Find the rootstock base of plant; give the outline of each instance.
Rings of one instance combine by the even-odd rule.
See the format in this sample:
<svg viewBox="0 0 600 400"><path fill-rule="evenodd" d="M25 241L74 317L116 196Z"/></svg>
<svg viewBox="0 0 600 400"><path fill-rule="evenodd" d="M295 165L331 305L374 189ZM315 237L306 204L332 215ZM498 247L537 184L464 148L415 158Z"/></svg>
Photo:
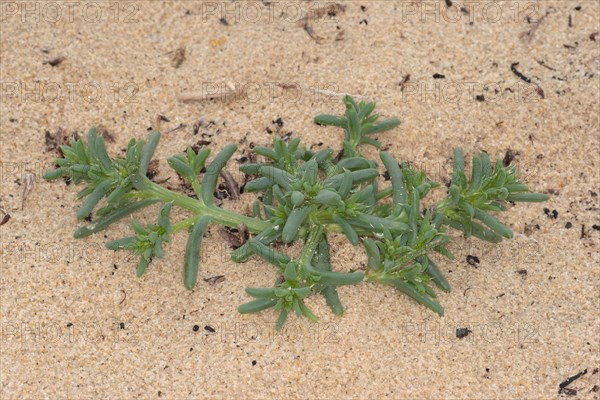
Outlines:
<svg viewBox="0 0 600 400"><path fill-rule="evenodd" d="M225 146L207 165L211 149L192 150L170 157L167 163L195 190L193 197L166 189L146 177L148 167L161 135L152 131L147 141L131 139L124 158L110 158L103 139L92 127L85 145L80 139L62 147L64 157L56 160L58 168L46 174L45 179L69 178L76 184L86 184L77 196L84 201L76 217L92 221L75 231L75 238L82 238L104 230L113 223L155 203L162 203L156 224L144 224L132 218L133 235L106 243L109 249L130 251L139 256L137 275L142 276L155 257L163 257L163 245L180 232L188 235L183 268L183 283L188 290L196 285L202 239L211 224L245 229L254 235L231 254L234 262L243 262L253 256L262 258L277 269L278 277L271 288L246 288L246 293L254 299L240 306L239 313L251 313L273 308L279 312L277 330L282 328L290 311L315 321L317 318L303 300L314 294L323 295L332 312L339 315L345 311L336 288L342 285L353 285L363 281L391 286L442 316L443 309L436 299L435 287L450 292L450 285L432 259L434 252L453 259L446 245L451 240L446 229L456 229L469 236L495 243L512 236L512 231L496 217L511 204L518 202L539 202L547 200L547 195L533 193L519 180L513 167L503 165L501 160L492 163L485 152L473 156L468 179L462 151L455 148L452 179L447 194L440 203L423 210L421 203L430 191L440 186L406 164L400 164L389 152L381 151L378 160L368 159L358 150L365 145L381 147L374 135L394 128L401 122L397 119L379 120L374 103L356 102L350 97L344 97L345 116L319 115L314 120L317 124L339 127L345 133L341 151L326 149L314 152L302 146L299 138L288 141L275 139L272 147L256 146L253 150L262 162L242 165L239 169L253 178L245 186L245 191L257 193L252 216L241 215L216 206L214 195L221 171L237 149L233 144ZM368 257L367 270L347 273L333 271L327 237L328 232L340 232L355 246L362 246ZM284 245L296 241L304 243L300 256L293 258L283 253ZM171 221L171 207L184 208L190 216L178 222ZM392 185L382 188L379 161L383 164Z"/></svg>

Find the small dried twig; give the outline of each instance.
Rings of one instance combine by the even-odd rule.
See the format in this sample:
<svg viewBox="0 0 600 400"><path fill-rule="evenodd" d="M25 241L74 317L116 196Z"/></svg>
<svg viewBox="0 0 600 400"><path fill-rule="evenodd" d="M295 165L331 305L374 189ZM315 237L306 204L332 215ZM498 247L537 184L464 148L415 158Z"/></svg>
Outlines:
<svg viewBox="0 0 600 400"><path fill-rule="evenodd" d="M541 66L546 68L552 71L556 71L558 70L548 65L542 60L538 60L537 63Z"/></svg>
<svg viewBox="0 0 600 400"><path fill-rule="evenodd" d="M10 220L11 216L11 215L4 210L5 209L0 208L0 212L1 210L3 214L3 216L0 221L0 226L4 225L5 224Z"/></svg>
<svg viewBox="0 0 600 400"><path fill-rule="evenodd" d="M29 195L33 187L35 180L35 174L31 173L25 173L24 178L24 185L22 197L22 203L21 208L23 211L25 201Z"/></svg>
<svg viewBox="0 0 600 400"><path fill-rule="evenodd" d="M185 47L181 46L172 52L173 54L171 62L172 66L176 69L180 67L185 60L186 55L186 51Z"/></svg>
<svg viewBox="0 0 600 400"><path fill-rule="evenodd" d="M324 38L316 34L314 30L311 25L307 22L305 22L303 26L304 29L307 33L315 42L319 44L322 43L322 42Z"/></svg>
<svg viewBox="0 0 600 400"><path fill-rule="evenodd" d="M534 35L539 27L546 17L548 15L552 12L550 11L546 11L546 13L539 18L540 19L532 23L532 27L527 31L521 33L520 36L523 39L529 42L532 40Z"/></svg>
<svg viewBox="0 0 600 400"><path fill-rule="evenodd" d="M123 304L125 301L127 297L127 293L123 290L121 290L123 294L123 298L122 299L118 304L119 305Z"/></svg>
<svg viewBox="0 0 600 400"><path fill-rule="evenodd" d="M220 174L224 181L224 184L232 200L238 200L240 197L240 188L238 183L228 171L222 170Z"/></svg>
<svg viewBox="0 0 600 400"><path fill-rule="evenodd" d="M198 134L200 128L204 125L205 121L205 116L201 116L195 124L194 122L193 129L193 134L196 135Z"/></svg>
<svg viewBox="0 0 600 400"><path fill-rule="evenodd" d="M202 279L210 285L215 285L217 284L225 281L225 276L223 275L218 275L216 276L211 277Z"/></svg>
<svg viewBox="0 0 600 400"><path fill-rule="evenodd" d="M315 93L323 94L329 96L341 97L350 96L354 98L360 99L364 99L368 98L365 96L341 92L337 92L329 90L310 87L294 84L283 83L279 83L276 85L285 89L289 89L293 88L302 90L303 91L311 91Z"/></svg>
<svg viewBox="0 0 600 400"><path fill-rule="evenodd" d="M302 26L308 22L317 20L326 15L335 16L339 12L344 12L346 8L343 4L337 3L332 3L325 7L319 7L308 10L304 17L299 20L298 24Z"/></svg>
<svg viewBox="0 0 600 400"><path fill-rule="evenodd" d="M237 228L240 236L241 241L244 243L246 243L249 238L249 233L248 229L246 225L242 223L243 224L239 224Z"/></svg>
<svg viewBox="0 0 600 400"><path fill-rule="evenodd" d="M237 97L240 93L239 87L238 89L233 84L229 82L227 89L220 90L215 93L193 92L184 92L179 95L178 100L185 103L196 102L201 102L215 100L230 100Z"/></svg>
<svg viewBox="0 0 600 400"><path fill-rule="evenodd" d="M410 80L410 74L406 74L402 79L399 84L402 92L405 88L406 83Z"/></svg>
<svg viewBox="0 0 600 400"><path fill-rule="evenodd" d="M186 125L188 124L180 123L178 126L166 132L167 134L172 133L173 133L182 129L188 126Z"/></svg>
<svg viewBox="0 0 600 400"><path fill-rule="evenodd" d="M47 129L45 132L45 152L52 151L56 151L62 157L62 152L60 148L62 146L65 130L61 127L59 127L55 134L51 134Z"/></svg>
<svg viewBox="0 0 600 400"><path fill-rule="evenodd" d="M346 7L339 3L333 3L325 7L317 7L316 9L312 9L307 12L304 17L299 20L298 23L316 43L320 44L322 42L323 38L316 33L311 25L311 21L313 22L321 18L326 15L335 16L339 12L344 12ZM337 36L335 40L339 40Z"/></svg>

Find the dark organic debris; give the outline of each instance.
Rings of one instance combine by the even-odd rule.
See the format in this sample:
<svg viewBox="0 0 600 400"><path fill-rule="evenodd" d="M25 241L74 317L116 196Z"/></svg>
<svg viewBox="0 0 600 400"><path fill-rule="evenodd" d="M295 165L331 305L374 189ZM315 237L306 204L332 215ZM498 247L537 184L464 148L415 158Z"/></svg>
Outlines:
<svg viewBox="0 0 600 400"><path fill-rule="evenodd" d="M557 219L558 215L559 215L558 211L554 209L554 210L551 211L549 208L545 207L543 209L544 214L549 218L553 219Z"/></svg>
<svg viewBox="0 0 600 400"><path fill-rule="evenodd" d="M280 117L279 117L272 121L272 123L277 125L279 128L283 127L284 123L283 119Z"/></svg>
<svg viewBox="0 0 600 400"><path fill-rule="evenodd" d="M240 238L244 244L245 243L246 243L249 238L249 232L247 226L244 224L239 224L238 227L237 227Z"/></svg>
<svg viewBox="0 0 600 400"><path fill-rule="evenodd" d="M399 84L401 91L403 91L407 82L410 80L410 74L406 74L402 79Z"/></svg>
<svg viewBox="0 0 600 400"><path fill-rule="evenodd" d="M3 215L3 216L1 220L0 221L0 226L4 225L5 224L10 220L11 216L11 215L7 213L3 210L2 209Z"/></svg>
<svg viewBox="0 0 600 400"><path fill-rule="evenodd" d="M563 394L569 396L576 396L578 392L577 391L576 389L566 388L563 388L559 389L559 394Z"/></svg>
<svg viewBox="0 0 600 400"><path fill-rule="evenodd" d="M193 145L191 147L196 153L200 150L205 146L209 145L213 142L209 140L207 140L202 139L198 141Z"/></svg>
<svg viewBox="0 0 600 400"><path fill-rule="evenodd" d="M224 184L219 184L216 191L214 193L214 197L219 200L220 200L219 205L222 204L222 201L229 198L230 194Z"/></svg>
<svg viewBox="0 0 600 400"><path fill-rule="evenodd" d="M587 374L587 369L584 369L584 370L580 372L575 375L568 378L566 380L559 384L559 389L558 393L561 394L567 394L565 395L573 396L577 394L577 390L567 388L572 382Z"/></svg>
<svg viewBox="0 0 600 400"><path fill-rule="evenodd" d="M148 179L152 180L159 172L158 167L159 163L159 159L154 159L149 163L146 175Z"/></svg>
<svg viewBox="0 0 600 400"><path fill-rule="evenodd" d="M470 329L466 328L457 328L456 331L456 337L460 339L461 339L467 336L472 332Z"/></svg>
<svg viewBox="0 0 600 400"><path fill-rule="evenodd" d="M509 166L514 159L519 153L512 150L511 148L507 149L505 155L503 159L503 165L505 166Z"/></svg>
<svg viewBox="0 0 600 400"><path fill-rule="evenodd" d="M193 129L193 134L196 135L198 134L200 128L204 125L205 119L205 118L203 115L202 118L201 116L195 124L194 122Z"/></svg>
<svg viewBox="0 0 600 400"><path fill-rule="evenodd" d="M211 277L202 279L210 285L215 285L217 284L225 281L225 276L223 275L218 275L216 276Z"/></svg>
<svg viewBox="0 0 600 400"><path fill-rule="evenodd" d="M45 132L45 152L52 151L56 151L62 158L62 152L61 147L63 144L63 142L65 131L62 127L59 127L54 134L47 130Z"/></svg>
<svg viewBox="0 0 600 400"><path fill-rule="evenodd" d="M467 255L466 258L466 260L469 265L477 267L480 263L480 259L476 256L471 255Z"/></svg>
<svg viewBox="0 0 600 400"><path fill-rule="evenodd" d="M103 138L108 142L110 143L114 143L115 142L115 138L113 134L109 131L107 127L101 124L100 124L98 125L97 126L97 134ZM79 139L78 135L74 140L75 140Z"/></svg>
<svg viewBox="0 0 600 400"><path fill-rule="evenodd" d="M228 192L231 199L234 200L238 200L240 197L240 187L238 183L228 171L222 170L220 175L223 178L225 187Z"/></svg>
<svg viewBox="0 0 600 400"><path fill-rule="evenodd" d="M181 46L174 51L173 50L173 54L171 62L172 66L176 69L180 67L185 60L186 55L186 51L185 47Z"/></svg>
<svg viewBox="0 0 600 400"><path fill-rule="evenodd" d="M53 67L57 66L67 59L66 58L62 56L58 56L48 61L43 62L43 64L47 64Z"/></svg>
<svg viewBox="0 0 600 400"><path fill-rule="evenodd" d="M519 78L527 83L532 83L531 79L527 77L518 70L517 70L516 66L520 65L519 64L519 62L514 62L516 63L512 63L510 67L512 72Z"/></svg>
<svg viewBox="0 0 600 400"><path fill-rule="evenodd" d="M545 99L545 94L542 88L540 87L542 86L537 85L536 88L536 93L541 97L539 98Z"/></svg>
<svg viewBox="0 0 600 400"><path fill-rule="evenodd" d="M445 77L445 75L437 73L434 73L433 76L434 79L444 79Z"/></svg>
<svg viewBox="0 0 600 400"><path fill-rule="evenodd" d="M228 242L231 248L235 250L242 246L246 242L236 234L238 231L230 228L224 227L218 230L219 234L224 240Z"/></svg>

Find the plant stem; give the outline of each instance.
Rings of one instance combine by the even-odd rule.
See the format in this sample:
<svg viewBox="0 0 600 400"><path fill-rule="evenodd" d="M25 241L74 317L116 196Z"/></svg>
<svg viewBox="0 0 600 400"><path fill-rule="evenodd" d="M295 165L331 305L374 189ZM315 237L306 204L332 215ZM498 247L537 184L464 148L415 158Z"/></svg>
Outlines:
<svg viewBox="0 0 600 400"><path fill-rule="evenodd" d="M376 269L368 268L366 269L365 274L365 281L370 282L379 282L383 280L387 277L387 274L384 268L382 267Z"/></svg>
<svg viewBox="0 0 600 400"><path fill-rule="evenodd" d="M171 232L175 233L182 230L186 229L195 224L195 222L201 217L197 215L192 216L194 217L190 217L176 223L172 226L173 231Z"/></svg>
<svg viewBox="0 0 600 400"><path fill-rule="evenodd" d="M304 247L300 256L298 259L298 265L302 266L308 263L312 260L314 254L321 240L324 233L323 225L320 224L313 227L309 230L309 234L304 244Z"/></svg>
<svg viewBox="0 0 600 400"><path fill-rule="evenodd" d="M139 197L150 198L154 198L166 202L173 202L174 205L187 210L197 215L207 215L211 217L214 222L223 225L234 228L243 223L251 233L258 233L270 226L268 222L252 217L241 215L231 211L225 210L216 206L207 206L200 200L194 199L182 194L177 193L158 185L147 179L147 189L140 193ZM193 224L193 220L191 221L183 220L178 228L180 230Z"/></svg>

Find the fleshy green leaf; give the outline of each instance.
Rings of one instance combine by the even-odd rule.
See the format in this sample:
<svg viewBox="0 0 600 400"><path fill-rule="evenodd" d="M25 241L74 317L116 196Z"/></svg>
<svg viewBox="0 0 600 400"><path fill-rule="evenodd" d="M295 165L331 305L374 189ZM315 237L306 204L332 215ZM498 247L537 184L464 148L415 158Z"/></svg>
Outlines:
<svg viewBox="0 0 600 400"><path fill-rule="evenodd" d="M200 252L202 239L208 228L211 218L208 216L204 216L198 219L188 237L184 260L184 285L189 291L193 288L197 280L198 269L200 258Z"/></svg>
<svg viewBox="0 0 600 400"><path fill-rule="evenodd" d="M109 225L134 212L157 202L158 200L148 199L137 202L128 204L97 220L86 226L82 227L75 231L74 236L76 238L82 238L98 232L109 226Z"/></svg>
<svg viewBox="0 0 600 400"><path fill-rule="evenodd" d="M295 208L292 212L288 217L284 227L282 231L282 241L285 243L290 243L297 235L301 226L302 225L311 209L310 206L303 206L305 207Z"/></svg>
<svg viewBox="0 0 600 400"><path fill-rule="evenodd" d="M255 313L272 307L277 304L277 300L261 299L257 299L244 304L238 307L238 312L242 314Z"/></svg>

